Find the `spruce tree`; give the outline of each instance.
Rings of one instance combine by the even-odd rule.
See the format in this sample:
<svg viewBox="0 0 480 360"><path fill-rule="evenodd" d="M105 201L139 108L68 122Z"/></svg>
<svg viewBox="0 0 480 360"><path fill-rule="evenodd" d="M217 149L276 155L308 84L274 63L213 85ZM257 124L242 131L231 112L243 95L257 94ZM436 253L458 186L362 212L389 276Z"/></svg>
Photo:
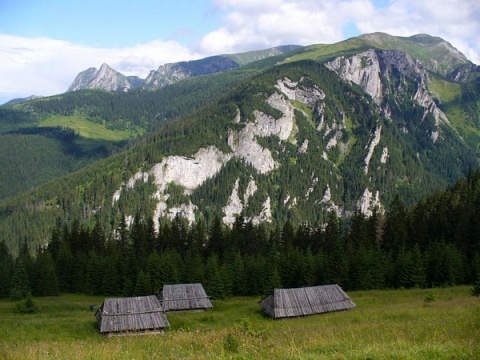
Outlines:
<svg viewBox="0 0 480 360"><path fill-rule="evenodd" d="M478 272L477 275L474 285L471 290L472 295L475 296L480 296L480 272Z"/></svg>
<svg viewBox="0 0 480 360"><path fill-rule="evenodd" d="M162 271L161 273L162 267L161 258L155 250L148 257L146 265L146 271L149 275L151 280L151 287L154 292L160 292L163 286L162 277L161 279Z"/></svg>
<svg viewBox="0 0 480 360"><path fill-rule="evenodd" d="M137 296L144 296L151 295L152 293L151 282L149 274L142 271L141 270L138 274L134 290L134 295Z"/></svg>
<svg viewBox="0 0 480 360"><path fill-rule="evenodd" d="M57 277L58 278L59 286L60 291L67 292L73 292L75 289L75 262L74 257L67 242L60 245L55 264Z"/></svg>
<svg viewBox="0 0 480 360"><path fill-rule="evenodd" d="M31 290L27 272L23 260L19 258L17 258L14 271L10 293L10 299L16 301L23 299L29 294L31 294Z"/></svg>
<svg viewBox="0 0 480 360"><path fill-rule="evenodd" d="M10 290L12 278L14 271L14 262L4 242L0 242L0 298L8 298L10 294Z"/></svg>
<svg viewBox="0 0 480 360"><path fill-rule="evenodd" d="M37 296L59 296L59 290L58 279L55 270L55 266L51 255L49 251L45 251L38 254L35 268L34 283L34 294Z"/></svg>
<svg viewBox="0 0 480 360"><path fill-rule="evenodd" d="M208 295L213 299L223 299L225 296L225 291L223 282L219 270L218 257L214 254L207 259L205 270L205 289Z"/></svg>

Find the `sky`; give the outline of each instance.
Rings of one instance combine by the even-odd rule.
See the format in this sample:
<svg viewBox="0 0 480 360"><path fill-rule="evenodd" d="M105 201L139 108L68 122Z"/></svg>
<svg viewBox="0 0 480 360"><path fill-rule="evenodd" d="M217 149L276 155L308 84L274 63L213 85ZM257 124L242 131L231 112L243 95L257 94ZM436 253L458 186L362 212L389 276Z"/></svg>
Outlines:
<svg viewBox="0 0 480 360"><path fill-rule="evenodd" d="M145 78L150 71L166 63L191 60L214 55L236 53L290 44L303 45L335 43L360 34L382 31L396 36L409 36L420 33L441 37L465 54L470 61L480 65L480 0L218 0L0 0L0 105L11 99L33 95L47 96L65 92L79 72L91 67L99 68L104 62L125 75L135 75Z"/></svg>

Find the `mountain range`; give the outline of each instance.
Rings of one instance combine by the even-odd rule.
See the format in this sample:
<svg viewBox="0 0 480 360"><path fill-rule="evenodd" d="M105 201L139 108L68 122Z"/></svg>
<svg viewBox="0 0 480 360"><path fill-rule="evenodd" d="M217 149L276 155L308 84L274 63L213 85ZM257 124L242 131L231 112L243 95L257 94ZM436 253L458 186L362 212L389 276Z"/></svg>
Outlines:
<svg viewBox="0 0 480 360"><path fill-rule="evenodd" d="M126 92L134 89L155 90L185 79L192 76L208 75L219 72L236 68L246 64L266 58L286 53L302 47L293 45L285 45L264 50L254 51L238 54L213 56L198 60L177 62L162 65L156 70L151 70L148 76L144 79L134 76L125 76L104 63L98 70L95 68L90 68L79 73L67 91L75 91L85 89L100 89L110 91L122 91Z"/></svg>
<svg viewBox="0 0 480 360"><path fill-rule="evenodd" d="M30 243L43 244L49 241L51 227L60 223L100 223L106 233L114 235L124 221L130 225L137 214L153 219L158 228L161 220L182 217L191 222L204 221L208 226L217 216L229 227L239 220L274 227L286 222L322 224L330 211L344 217L357 210L369 217L374 211L386 209L397 195L409 207L426 195L448 186L479 165L480 147L480 69L444 39L423 34L405 38L375 32L338 43L286 48L260 60L239 61L240 56L219 56L196 61L164 65L144 79L126 77L104 64L99 70L89 69L79 74L66 94L0 107L1 136L15 144L16 138L45 137L40 128L54 129L59 125L65 132L50 134L51 146L60 142L79 163L72 169L63 169L62 177L52 176L31 190L7 194L0 202L0 225L4 231L0 238L14 251L26 238ZM93 135L85 130L85 126L104 130L103 147L93 146ZM105 142L109 130L118 136L116 142ZM92 156L103 148L102 159ZM13 174L6 182L16 181Z"/></svg>

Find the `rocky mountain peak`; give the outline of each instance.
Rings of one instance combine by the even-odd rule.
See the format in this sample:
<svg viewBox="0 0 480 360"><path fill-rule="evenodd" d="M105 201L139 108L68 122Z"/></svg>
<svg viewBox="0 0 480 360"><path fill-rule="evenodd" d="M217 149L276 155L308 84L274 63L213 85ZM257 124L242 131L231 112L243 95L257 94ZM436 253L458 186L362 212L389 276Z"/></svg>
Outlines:
<svg viewBox="0 0 480 360"><path fill-rule="evenodd" d="M139 86L139 82L143 86L143 82L137 77L128 77L115 70L105 63L103 63L99 69L92 67L78 74L71 86L69 87L68 91L74 91L84 89L100 89L110 91L127 91L132 88Z"/></svg>

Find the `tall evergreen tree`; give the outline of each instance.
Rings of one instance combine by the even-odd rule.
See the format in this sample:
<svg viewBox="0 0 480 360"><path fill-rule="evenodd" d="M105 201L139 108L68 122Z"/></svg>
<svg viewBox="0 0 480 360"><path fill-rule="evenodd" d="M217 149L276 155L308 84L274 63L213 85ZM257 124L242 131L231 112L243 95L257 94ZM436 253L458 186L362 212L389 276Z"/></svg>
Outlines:
<svg viewBox="0 0 480 360"><path fill-rule="evenodd" d="M75 289L75 270L76 264L68 243L62 243L59 250L55 263L55 267L58 280L59 286L60 291L67 292L73 292Z"/></svg>
<svg viewBox="0 0 480 360"><path fill-rule="evenodd" d="M37 260L35 265L34 286L33 293L37 296L55 296L59 295L59 288L58 279L55 270L55 265L52 258L51 254L47 251L37 253Z"/></svg>
<svg viewBox="0 0 480 360"><path fill-rule="evenodd" d="M10 299L15 301L23 299L29 294L31 294L31 290L30 283L24 262L21 258L17 258L13 275L11 287L10 292Z"/></svg>
<svg viewBox="0 0 480 360"><path fill-rule="evenodd" d="M151 280L149 274L144 272L141 270L138 274L136 281L134 292L135 297L136 296L143 296L152 295Z"/></svg>
<svg viewBox="0 0 480 360"><path fill-rule="evenodd" d="M219 267L218 258L216 254L212 254L207 260L205 267L205 289L208 295L213 299L221 299L225 298L225 291L223 281L219 271Z"/></svg>
<svg viewBox="0 0 480 360"><path fill-rule="evenodd" d="M3 241L0 244L0 298L8 298L10 294L10 289L13 275L14 271L14 263L13 259L10 254L7 247Z"/></svg>
<svg viewBox="0 0 480 360"><path fill-rule="evenodd" d="M214 253L221 258L223 257L225 250L226 245L226 241L224 233L224 229L220 217L216 216L213 221L209 231L208 243L207 250L207 254L209 255Z"/></svg>

